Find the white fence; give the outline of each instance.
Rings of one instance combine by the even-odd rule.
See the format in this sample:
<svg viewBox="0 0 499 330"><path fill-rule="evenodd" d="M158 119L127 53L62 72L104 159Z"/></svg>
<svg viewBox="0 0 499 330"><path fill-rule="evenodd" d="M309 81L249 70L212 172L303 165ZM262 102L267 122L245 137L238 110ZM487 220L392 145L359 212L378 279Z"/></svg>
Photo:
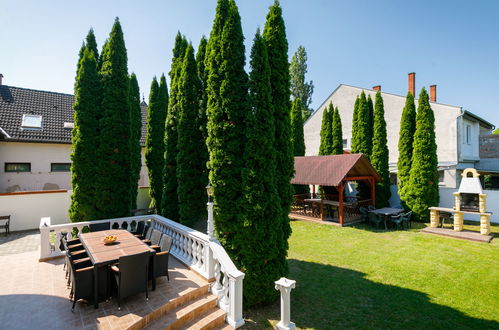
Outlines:
<svg viewBox="0 0 499 330"><path fill-rule="evenodd" d="M220 243L214 240L210 241L207 235L158 215L146 215L88 222L70 223L51 225L51 218L42 218L39 226L41 235L40 244L40 261L63 255L59 246L62 233L66 233L71 239L75 228L80 232L87 226L91 224L109 222L111 227L125 228L129 230L139 221L148 221L153 228L173 238L170 254L208 280L214 280L211 287L212 294L216 295L219 307L227 312L226 322L236 328L245 324L242 316L243 296L243 284L244 274L238 270Z"/></svg>
<svg viewBox="0 0 499 330"><path fill-rule="evenodd" d="M51 191L44 191L22 192L0 194L0 215L11 215L11 231L16 231L33 229L37 229L41 218L50 216L52 224L61 224L69 222L68 213L70 202L71 190L55 190ZM148 208L150 200L148 193L148 187L143 187L139 189L137 199L137 208L141 209Z"/></svg>

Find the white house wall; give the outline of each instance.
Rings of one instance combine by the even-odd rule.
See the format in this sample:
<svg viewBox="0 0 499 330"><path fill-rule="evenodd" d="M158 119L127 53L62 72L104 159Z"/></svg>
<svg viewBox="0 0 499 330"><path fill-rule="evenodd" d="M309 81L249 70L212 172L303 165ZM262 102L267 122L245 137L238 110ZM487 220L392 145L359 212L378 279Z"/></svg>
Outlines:
<svg viewBox="0 0 499 330"><path fill-rule="evenodd" d="M317 155L320 144L320 130L322 121L323 109L332 102L334 106L339 108L342 123L343 133L343 138L348 140L346 147L351 148L352 122L353 109L356 97L361 93L363 89L346 85L340 85L320 107L316 112L304 125L304 134L306 149L306 155ZM432 102L430 103L435 115L436 136L438 160L440 165L454 164L458 161L457 140L457 119L461 113L461 108ZM402 110L405 105L405 97L382 92L385 114L385 120L387 124L387 135L390 167L395 168L398 158L398 142ZM371 90L364 90L366 95L370 95L374 103L376 91Z"/></svg>

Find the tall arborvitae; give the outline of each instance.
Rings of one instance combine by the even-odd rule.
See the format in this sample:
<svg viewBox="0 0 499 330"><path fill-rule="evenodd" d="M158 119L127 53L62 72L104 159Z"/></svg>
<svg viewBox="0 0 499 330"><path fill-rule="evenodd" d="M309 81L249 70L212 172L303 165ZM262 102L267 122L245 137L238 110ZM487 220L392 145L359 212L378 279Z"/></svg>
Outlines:
<svg viewBox="0 0 499 330"><path fill-rule="evenodd" d="M161 214L161 210L163 194L164 184L164 176L165 156L166 146L165 148L166 128L166 120L168 112L169 100L169 94L166 79L164 74L162 74L159 82L158 99L158 106L161 110L161 116L160 120L161 120L163 126L162 142L162 154L161 177L161 192L158 192L158 198L161 199L157 201L156 208L158 214Z"/></svg>
<svg viewBox="0 0 499 330"><path fill-rule="evenodd" d="M266 43L269 56L272 92L273 111L276 132L275 147L278 151L276 155L277 170L276 175L276 183L281 205L281 225L280 227L282 235L277 237L276 246L278 247L279 259L282 263L281 276L287 275L288 267L286 259L288 247L288 239L291 234L291 228L288 215L289 215L293 194L292 187L290 182L294 174L294 164L293 151L290 139L291 132L290 121L290 81L288 57L288 45L282 11L279 2L276 0L269 10L267 15L263 33L263 37Z"/></svg>
<svg viewBox="0 0 499 330"><path fill-rule="evenodd" d="M374 134L373 128L374 126L374 108L373 101L370 94L367 96L368 116L368 139L372 141ZM372 152L372 143L371 145L371 154Z"/></svg>
<svg viewBox="0 0 499 330"><path fill-rule="evenodd" d="M352 144L352 153L361 153L369 159L371 154L372 148L372 138L370 135L371 128L369 126L369 109L366 97L363 90L359 98L359 99L355 121L355 125L354 129L357 130L352 134L355 135L355 141L351 141L356 144Z"/></svg>
<svg viewBox="0 0 499 330"><path fill-rule="evenodd" d="M205 146L205 141L198 126L201 89L201 82L198 76L193 47L189 45L186 50L178 83L179 94L178 95L178 123L177 127L178 135L178 144L177 167L176 172L178 184L179 219L180 223L190 226L194 225L198 220L206 220L206 192L205 188L207 184L204 177L206 166L204 155L200 152Z"/></svg>
<svg viewBox="0 0 499 330"><path fill-rule="evenodd" d="M150 207L155 208L158 213L160 212L159 207L161 204L161 200L163 189L164 149L164 141L165 119L164 113L166 109L161 107L159 87L156 77L154 77L151 84L150 90L147 117L146 132L145 159L145 163L147 167L149 180Z"/></svg>
<svg viewBox="0 0 499 330"><path fill-rule="evenodd" d="M358 144L357 141L357 133L358 131L357 126L358 112L359 98L357 95L354 105L352 118L351 135L352 133L351 142L351 153L356 153L356 148Z"/></svg>
<svg viewBox="0 0 499 330"><path fill-rule="evenodd" d="M406 203L420 221L427 221L429 214L428 208L432 206L438 206L439 200L438 175L438 170L437 147L435 139L435 133L434 114L429 102L429 96L423 87L419 96L417 113L416 118L416 130L414 136L412 161L409 182L406 188L407 197Z"/></svg>
<svg viewBox="0 0 499 330"><path fill-rule="evenodd" d="M244 69L245 63L245 52L240 18L237 7L233 0L219 0L217 5L216 14L207 47L205 64L207 75L207 98L208 135L207 144L210 158L208 164L210 172L209 177L214 190L214 197L215 227L218 238L230 255L238 262L238 254L244 252L242 247L243 243L240 239L240 234L243 229L241 220L242 210L242 189L241 185L246 141L246 123L249 110L247 98L248 94L248 78Z"/></svg>
<svg viewBox="0 0 499 330"><path fill-rule="evenodd" d="M373 148L371 158L371 163L381 177L382 181L377 183L375 188L376 194L376 207L381 208L389 205L388 201L391 195L390 188L389 165L389 153L387 145L387 139L386 122L384 116L384 108L382 96L380 91L378 91L375 98L374 121L374 125Z"/></svg>
<svg viewBox="0 0 499 330"><path fill-rule="evenodd" d="M200 147L198 152L202 153L202 159L201 161L204 165L204 170L201 175L201 181L205 182L205 185L207 185L209 180L208 177L208 170L206 166L209 159L208 150L206 144L206 140L208 135L207 130L207 116L206 112L207 108L207 95L206 91L207 79L207 73L205 65L206 54L207 44L208 43L207 39L203 36L200 41L197 54L196 53L197 70L198 74L201 84L199 113L198 118L198 123L197 125L201 131L204 142Z"/></svg>
<svg viewBox="0 0 499 330"><path fill-rule="evenodd" d="M98 61L99 56L97 43L93 29L94 28L91 28L88 33L86 37L86 45L94 54L96 61Z"/></svg>
<svg viewBox="0 0 499 330"><path fill-rule="evenodd" d="M141 164L141 146L140 141L141 137L142 117L140 102L140 92L138 82L135 73L132 73L130 77L129 97L130 107L130 128L131 132L130 139L131 164L130 185L131 192L130 209L136 209L137 207L138 182L140 178Z"/></svg>
<svg viewBox="0 0 499 330"><path fill-rule="evenodd" d="M331 131L332 129L331 138L332 143L331 146L331 153L332 155L343 154L343 138L341 118L340 116L338 107L337 106L334 110L332 118Z"/></svg>
<svg viewBox="0 0 499 330"><path fill-rule="evenodd" d="M178 153L178 134L177 130L178 118L178 106L179 92L178 81L180 76L183 60L187 46L187 41L179 32L176 37L173 53L171 69L169 73L170 77L170 94L168 106L168 110L165 127L165 164L163 172L164 187L163 188L163 194L161 202L161 214L166 217L175 221L179 220L179 214L177 190L178 185L176 173L177 171L177 165L176 161Z"/></svg>
<svg viewBox="0 0 499 330"><path fill-rule="evenodd" d="M405 189L409 180L412 161L414 135L416 128L416 111L413 94L408 91L406 98L405 106L402 113L398 145L399 156L397 165L398 167L398 190L402 204L405 206L406 196Z"/></svg>
<svg viewBox="0 0 499 330"><path fill-rule="evenodd" d="M127 67L127 54L122 30L118 19L116 19L108 40L102 53L102 65L100 72L102 83L102 117L99 122L100 134L100 143L98 147L98 168L95 173L97 193L98 197L96 201L100 219L128 216L130 213L130 185L122 183L130 183L131 162L130 155L130 117L129 92L129 79Z"/></svg>
<svg viewBox="0 0 499 330"><path fill-rule="evenodd" d="M305 148L303 126L303 110L302 101L296 97L292 102L291 111L292 140L294 156L305 156ZM309 193L309 189L308 185L293 185L295 195L296 194L302 194ZM256 37L255 40L256 43Z"/></svg>
<svg viewBox="0 0 499 330"><path fill-rule="evenodd" d="M319 155L331 155L332 130L332 113L334 110L332 103L324 108L323 112L321 128L320 134L320 138Z"/></svg>
<svg viewBox="0 0 499 330"><path fill-rule="evenodd" d="M238 256L239 266L245 273L244 286L243 285L245 302L249 306L274 301L278 293L274 287L274 281L282 276L282 264L281 255L275 243L282 234L280 230L280 207L276 184L276 165L275 132L272 102L269 61L265 43L257 30L251 52L249 90L249 98L252 110L247 130L248 139L245 156L245 167L243 174L244 209L241 232L241 250ZM298 107L299 112L296 116L301 118L301 106Z"/></svg>
<svg viewBox="0 0 499 330"><path fill-rule="evenodd" d="M72 130L71 173L72 194L69 215L71 222L76 222L94 220L98 217L95 207L95 196L96 192L95 177L95 163L97 158L96 147L99 143L98 136L97 114L100 110L100 98L95 96L101 95L101 87L100 78L97 71L97 62L94 53L86 46L79 62L78 67L79 67L75 85L74 122L74 129Z"/></svg>

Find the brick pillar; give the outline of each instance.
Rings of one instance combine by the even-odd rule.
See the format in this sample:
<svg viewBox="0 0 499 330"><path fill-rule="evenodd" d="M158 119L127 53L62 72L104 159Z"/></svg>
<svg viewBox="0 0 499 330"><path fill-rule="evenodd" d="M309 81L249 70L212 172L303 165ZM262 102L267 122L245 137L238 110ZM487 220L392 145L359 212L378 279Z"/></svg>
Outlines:
<svg viewBox="0 0 499 330"><path fill-rule="evenodd" d="M408 74L408 91L412 93L413 96L415 96L415 73L413 72Z"/></svg>
<svg viewBox="0 0 499 330"><path fill-rule="evenodd" d="M480 234L485 235L489 235L490 233L490 214L481 214L480 217Z"/></svg>
<svg viewBox="0 0 499 330"><path fill-rule="evenodd" d="M430 85L430 101L433 102L437 102L436 89L437 86L435 85Z"/></svg>
<svg viewBox="0 0 499 330"><path fill-rule="evenodd" d="M456 211L455 213L454 211L454 231L462 231L463 229L463 216L462 212L460 212Z"/></svg>

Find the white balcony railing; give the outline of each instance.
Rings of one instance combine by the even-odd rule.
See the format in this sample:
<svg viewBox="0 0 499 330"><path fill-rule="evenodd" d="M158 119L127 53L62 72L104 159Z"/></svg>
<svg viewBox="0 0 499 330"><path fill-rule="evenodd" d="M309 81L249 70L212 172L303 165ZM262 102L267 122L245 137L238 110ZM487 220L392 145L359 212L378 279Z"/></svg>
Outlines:
<svg viewBox="0 0 499 330"><path fill-rule="evenodd" d="M91 224L110 222L111 228L122 228L130 231L140 221L150 221L150 225L155 229L173 238L170 254L199 274L209 281L213 281L211 288L212 293L218 297L218 306L227 313L226 322L237 329L245 323L242 314L243 295L242 295L244 274L238 270L224 249L217 240L210 240L207 235L158 215L143 215L130 217L55 225L50 225L50 218L42 218L40 222L40 232L41 236L40 247L40 261L46 260L64 255L60 248L60 239L62 235L67 235L71 239Z"/></svg>

